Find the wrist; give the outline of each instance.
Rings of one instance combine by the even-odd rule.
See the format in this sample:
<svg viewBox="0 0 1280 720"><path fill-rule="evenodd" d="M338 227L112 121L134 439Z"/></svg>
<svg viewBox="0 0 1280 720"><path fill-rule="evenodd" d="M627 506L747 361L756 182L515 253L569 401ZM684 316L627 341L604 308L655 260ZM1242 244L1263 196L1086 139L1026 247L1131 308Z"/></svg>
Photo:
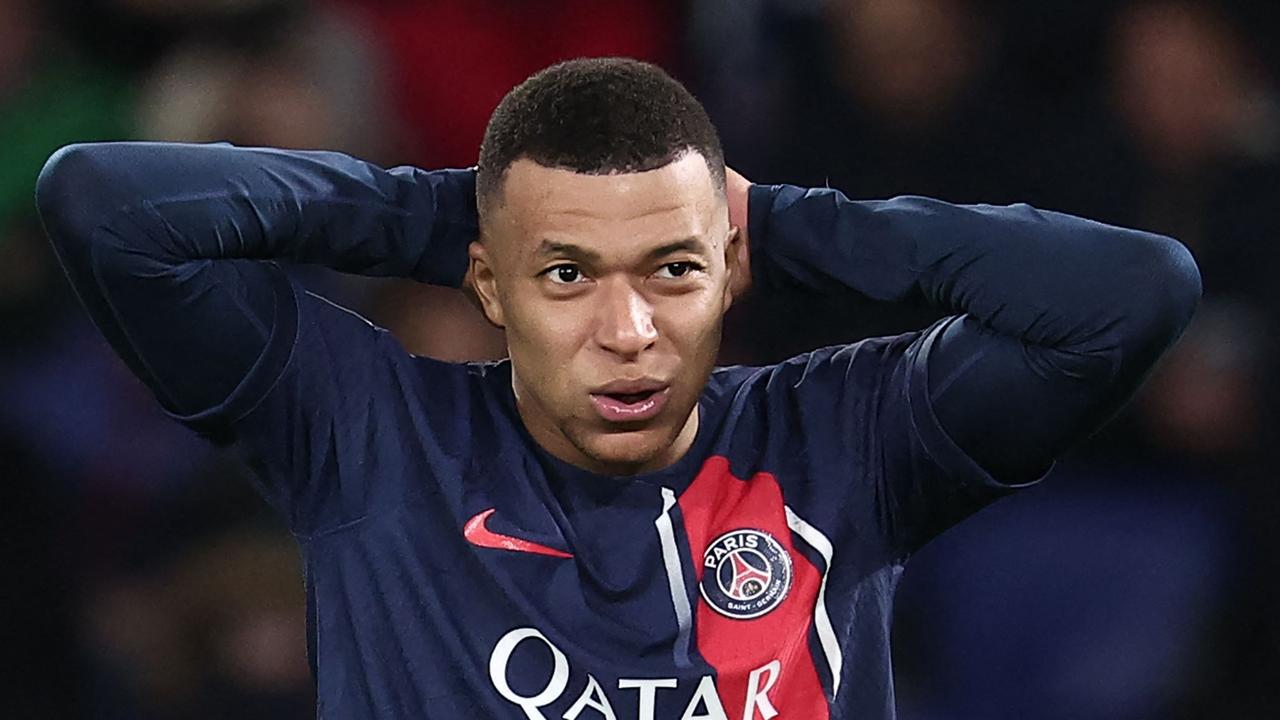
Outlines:
<svg viewBox="0 0 1280 720"><path fill-rule="evenodd" d="M475 192L475 168L435 170L428 172L426 179L433 197L434 213L426 246L416 265L413 276L418 281L435 285L457 288L462 287L470 264L468 247L478 236L478 214Z"/></svg>
<svg viewBox="0 0 1280 720"><path fill-rule="evenodd" d="M768 265L767 250L770 246L769 235L769 221L776 195L782 186L753 184L748 191L747 214L747 225L744 229L749 242L750 264L753 285L761 285L767 277L766 270Z"/></svg>

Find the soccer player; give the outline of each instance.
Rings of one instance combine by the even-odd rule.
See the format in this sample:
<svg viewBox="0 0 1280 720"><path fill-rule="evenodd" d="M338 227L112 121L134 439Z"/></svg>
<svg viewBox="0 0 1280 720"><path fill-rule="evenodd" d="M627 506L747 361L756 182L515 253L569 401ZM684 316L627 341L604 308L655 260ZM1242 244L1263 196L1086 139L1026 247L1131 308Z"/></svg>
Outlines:
<svg viewBox="0 0 1280 720"><path fill-rule="evenodd" d="M726 719L894 717L889 638L893 590L912 551L953 523L1045 474L1056 456L1114 413L1188 322L1200 293L1199 274L1187 250L1170 239L1026 207L957 206L918 197L854 202L836 190L752 185L726 168L716 133L696 99L660 69L628 59L591 59L560 64L536 74L508 94L491 117L476 170L383 169L342 154L157 143L77 144L53 156L38 181L38 207L66 272L103 334L174 419L241 451L301 545L305 564L310 648L321 716L331 718ZM714 368L723 313L748 285L850 289L887 302L920 294L952 315L920 332L817 350L774 366ZM384 329L297 286L279 262L321 263L337 270L472 288L490 322L505 328L510 358L496 363L450 364L408 354Z"/></svg>

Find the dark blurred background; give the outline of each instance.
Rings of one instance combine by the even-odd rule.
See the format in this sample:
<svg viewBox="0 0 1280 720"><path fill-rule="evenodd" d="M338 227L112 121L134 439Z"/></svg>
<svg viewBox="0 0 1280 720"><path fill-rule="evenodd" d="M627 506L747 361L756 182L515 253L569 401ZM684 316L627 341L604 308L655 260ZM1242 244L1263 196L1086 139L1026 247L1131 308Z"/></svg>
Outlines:
<svg viewBox="0 0 1280 720"><path fill-rule="evenodd" d="M387 165L462 166L473 164L486 118L506 90L547 63L580 55L626 54L660 63L695 89L721 130L729 162L755 181L837 186L857 198L921 193L957 202L1023 202L1171 234L1191 246L1205 275L1205 301L1186 336L1120 418L1061 462L1046 483L987 510L933 542L912 562L898 601L895 654L901 716L907 720L979 718L1280 718L1280 496L1273 468L1280 391L1274 378L1280 212L1280 13L1272 2L1041 0L609 0L0 0L0 568L0 696L6 718L313 718L305 653L301 579L293 542L253 493L245 469L162 415L89 323L41 233L31 201L36 173L55 147L74 140L145 138L341 149ZM820 345L918 328L932 318L926 308L877 306L860 297L753 297L729 317L724 361L765 363ZM392 329L412 352L457 360L501 356L503 342L455 291L298 267L298 279Z"/></svg>

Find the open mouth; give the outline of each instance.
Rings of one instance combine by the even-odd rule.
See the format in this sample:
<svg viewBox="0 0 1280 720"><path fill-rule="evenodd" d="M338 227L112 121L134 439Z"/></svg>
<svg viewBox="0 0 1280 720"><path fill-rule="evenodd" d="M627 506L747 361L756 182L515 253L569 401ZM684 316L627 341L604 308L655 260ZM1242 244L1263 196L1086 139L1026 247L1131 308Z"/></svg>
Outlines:
<svg viewBox="0 0 1280 720"><path fill-rule="evenodd" d="M612 398L624 404L636 404L650 397L655 394L658 390L649 390L647 391L628 393L607 393L603 396Z"/></svg>
<svg viewBox="0 0 1280 720"><path fill-rule="evenodd" d="M670 387L658 387L627 392L604 392L591 394L593 404L597 412L604 420L615 423L647 420L657 415L665 405L670 392Z"/></svg>

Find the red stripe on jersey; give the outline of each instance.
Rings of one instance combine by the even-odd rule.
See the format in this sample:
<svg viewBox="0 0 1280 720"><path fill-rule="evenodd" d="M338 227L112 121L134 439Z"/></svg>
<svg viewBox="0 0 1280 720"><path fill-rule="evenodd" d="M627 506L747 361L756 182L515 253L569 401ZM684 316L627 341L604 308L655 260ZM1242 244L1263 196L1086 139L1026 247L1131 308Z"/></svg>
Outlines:
<svg viewBox="0 0 1280 720"><path fill-rule="evenodd" d="M699 593L694 630L700 655L717 670L717 685L729 719L744 718L750 674L777 659L781 664L780 673L766 696L781 718L827 719L830 711L820 682L808 640L821 579L820 571L802 554L795 551L785 513L781 488L773 475L762 472L745 481L731 475L727 458L714 456L707 461L690 487L678 498L699 584L707 568L703 563L708 544L725 533L744 529L762 531L774 537L792 558L793 578L788 595L773 609L760 617L744 620L727 617L708 606L707 600ZM767 673L757 675L756 690L768 685ZM754 703L749 720L761 718L759 706Z"/></svg>

